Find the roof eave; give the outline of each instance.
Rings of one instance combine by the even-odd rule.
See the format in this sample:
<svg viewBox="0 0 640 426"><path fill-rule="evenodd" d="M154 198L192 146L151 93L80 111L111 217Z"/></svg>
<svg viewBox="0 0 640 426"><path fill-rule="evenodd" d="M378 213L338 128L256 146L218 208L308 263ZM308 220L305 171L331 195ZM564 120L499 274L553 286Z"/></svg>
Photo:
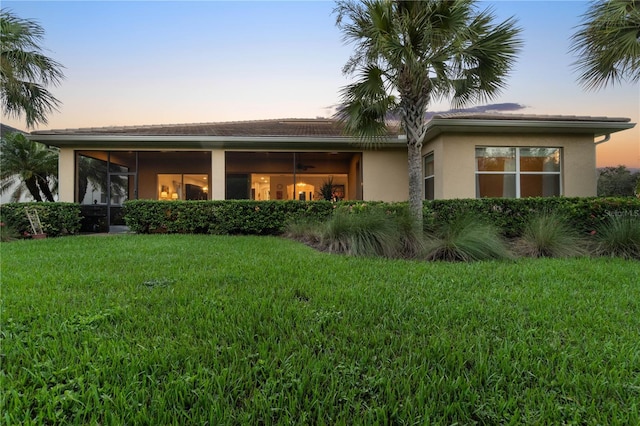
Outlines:
<svg viewBox="0 0 640 426"><path fill-rule="evenodd" d="M428 122L425 143L443 133L488 133L496 132L507 133L544 133L548 134L559 133L590 134L596 137L633 128L635 123L615 121L568 121L546 120L507 120L467 119L435 118Z"/></svg>
<svg viewBox="0 0 640 426"><path fill-rule="evenodd" d="M156 136L152 135L76 135L54 134L30 134L29 139L48 145L69 148L117 148L124 149L128 148L145 149L171 148L180 149L283 149L329 149L362 148L362 142L358 139L346 137L302 137L280 136L244 137L180 135L173 136L167 135ZM376 147L383 148L405 147L407 143L396 138L387 138L376 143Z"/></svg>

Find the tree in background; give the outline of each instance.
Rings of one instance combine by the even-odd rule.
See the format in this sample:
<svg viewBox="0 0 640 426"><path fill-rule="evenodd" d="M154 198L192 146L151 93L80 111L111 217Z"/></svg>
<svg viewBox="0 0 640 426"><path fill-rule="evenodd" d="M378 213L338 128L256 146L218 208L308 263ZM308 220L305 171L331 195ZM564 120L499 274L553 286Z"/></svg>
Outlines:
<svg viewBox="0 0 640 426"><path fill-rule="evenodd" d="M355 44L355 51L342 71L349 75L357 73L357 82L342 88L342 106L336 117L343 122L348 133L359 137L366 142L373 142L386 133L385 115L391 111L399 113L404 131L407 135L410 209L418 227L422 224L422 184L421 151L426 129L425 114L430 102L438 98L451 98L455 107L494 98L504 86L504 81L513 64L522 42L519 38L520 31L513 18L497 24L490 10L478 11L473 0L437 1L409 1L369 0L361 3L345 0L338 1L335 11L337 17L336 24L343 34L345 41Z"/></svg>
<svg viewBox="0 0 640 426"><path fill-rule="evenodd" d="M635 83L640 82L640 0L610 0L592 2L588 10L583 16L583 23L578 27L578 31L572 36L572 46L571 51L578 54L579 58L574 64L577 70L581 72L579 80L584 86L590 89L596 89L625 80Z"/></svg>
<svg viewBox="0 0 640 426"><path fill-rule="evenodd" d="M42 54L42 50L39 44L44 36L44 29L34 21L20 18L3 9L0 13L0 90L2 105L6 114L18 118L24 113L26 120L27 127L32 127L39 123L47 123L47 114L58 109L60 102L45 88L49 85L58 85L63 78L62 65Z"/></svg>
<svg viewBox="0 0 640 426"><path fill-rule="evenodd" d="M58 152L51 151L42 144L29 140L24 134L16 132L3 134L0 140L0 192L3 193L18 183L11 196L11 201L18 202L26 189L35 201L43 201L43 197L48 201L55 202L53 194L57 185Z"/></svg>
<svg viewBox="0 0 640 426"><path fill-rule="evenodd" d="M615 167L607 167L598 169L598 177L597 192L598 196L609 197L619 197L634 196L635 194L637 185L640 184L640 172L633 173L623 165Z"/></svg>

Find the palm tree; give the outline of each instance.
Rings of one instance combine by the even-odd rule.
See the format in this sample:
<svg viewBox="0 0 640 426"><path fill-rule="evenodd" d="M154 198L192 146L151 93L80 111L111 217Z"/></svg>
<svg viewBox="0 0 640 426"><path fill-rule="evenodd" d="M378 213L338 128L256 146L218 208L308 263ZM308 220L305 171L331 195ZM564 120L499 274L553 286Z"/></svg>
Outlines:
<svg viewBox="0 0 640 426"><path fill-rule="evenodd" d="M362 3L346 0L336 3L337 26L343 33L345 41L355 43L355 52L342 70L347 74L359 73L356 82L342 89L342 108L337 114L348 132L369 142L386 133L385 115L390 111L399 112L403 128L407 136L409 172L409 205L417 226L421 226L422 220L421 150L426 128L425 114L431 100L451 97L454 106L459 107L474 101L483 101L495 97L504 86L504 79L512 67L522 41L518 38L520 31L513 18L496 25L491 10L477 11L472 0L439 0L417 1L366 0Z"/></svg>
<svg viewBox="0 0 640 426"><path fill-rule="evenodd" d="M55 201L53 195L57 182L58 154L48 149L43 145L28 139L24 134L16 132L3 134L0 143L0 190L2 194L17 183L11 197L12 201L19 201L26 188L35 201L43 201L43 197L48 201Z"/></svg>
<svg viewBox="0 0 640 426"><path fill-rule="evenodd" d="M588 89L596 89L625 80L635 83L640 82L640 0L610 0L593 2L583 17L583 21L578 30L572 37L572 44L571 51L578 54L579 58L574 64L575 68L582 73L578 80Z"/></svg>
<svg viewBox="0 0 640 426"><path fill-rule="evenodd" d="M51 112L57 110L60 103L46 88L47 84L58 85L63 78L62 65L42 54L39 42L43 39L44 30L36 21L22 19L3 9L0 13L0 90L3 108L6 114L19 118L24 112L26 120L27 128L39 123L47 123L46 115Z"/></svg>

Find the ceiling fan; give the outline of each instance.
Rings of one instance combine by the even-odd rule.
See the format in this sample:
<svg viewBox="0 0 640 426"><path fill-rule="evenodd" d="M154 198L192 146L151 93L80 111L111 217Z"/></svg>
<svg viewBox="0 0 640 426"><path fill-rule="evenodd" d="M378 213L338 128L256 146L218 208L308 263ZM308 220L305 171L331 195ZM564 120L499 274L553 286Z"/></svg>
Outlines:
<svg viewBox="0 0 640 426"><path fill-rule="evenodd" d="M296 169L298 170L307 171L308 169L312 169L316 167L312 165L308 165L299 163L296 165Z"/></svg>

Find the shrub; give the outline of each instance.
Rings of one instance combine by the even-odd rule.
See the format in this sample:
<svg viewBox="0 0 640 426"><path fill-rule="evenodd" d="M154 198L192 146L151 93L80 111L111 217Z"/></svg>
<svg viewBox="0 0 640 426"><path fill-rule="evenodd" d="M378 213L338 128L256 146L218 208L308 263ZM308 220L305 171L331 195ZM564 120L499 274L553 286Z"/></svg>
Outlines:
<svg viewBox="0 0 640 426"><path fill-rule="evenodd" d="M342 208L336 211L321 230L321 237L320 244L330 252L341 253L357 256L373 256L394 257L398 256L400 240L396 223L392 220L380 209L369 209L365 211L354 213L349 212L348 209Z"/></svg>
<svg viewBox="0 0 640 426"><path fill-rule="evenodd" d="M595 254L603 256L616 256L628 259L640 259L640 216L611 216L608 221L600 225L594 233L595 239Z"/></svg>
<svg viewBox="0 0 640 426"><path fill-rule="evenodd" d="M547 212L533 216L525 226L522 237L517 240L514 246L518 253L525 256L536 257L573 257L586 255L585 242L581 234L571 227L563 217L558 212Z"/></svg>
<svg viewBox="0 0 640 426"><path fill-rule="evenodd" d="M482 222L470 215L460 216L450 222L441 223L428 237L425 249L426 260L463 261L469 261L495 259L507 259L512 257L495 226Z"/></svg>
<svg viewBox="0 0 640 426"><path fill-rule="evenodd" d="M380 256L390 258L407 258L414 257L421 252L423 244L422 236L417 233L405 204L367 203L356 203L354 204L344 204L337 208L329 219L322 223L305 221L299 221L291 224L288 228L286 235L312 245L320 249L335 253L341 253L356 256Z"/></svg>
<svg viewBox="0 0 640 426"><path fill-rule="evenodd" d="M470 214L488 223L495 225L505 237L514 238L522 236L527 223L536 215L546 212L557 212L566 218L568 224L579 232L589 233L613 214L632 215L640 214L640 199L632 198L599 198L595 197L579 198L557 197L541 197L537 198L510 199L506 198L462 199L424 201L424 221L426 230L433 231L435 225L446 222L450 223L462 216Z"/></svg>
<svg viewBox="0 0 640 426"><path fill-rule="evenodd" d="M13 240L19 237L20 234L11 226L2 222L0 222L0 240L1 242L5 242Z"/></svg>
<svg viewBox="0 0 640 426"><path fill-rule="evenodd" d="M19 235L28 235L32 234L31 226L25 212L25 207L37 211L42 224L44 233L51 237L74 234L79 233L81 218L79 205L74 203L51 202L32 202L30 203L10 203L2 205L0 212L0 220L7 226L12 227Z"/></svg>
<svg viewBox="0 0 640 426"><path fill-rule="evenodd" d="M157 232L176 233L246 234L259 235L276 235L284 232L287 223L302 218L319 221L323 220L330 215L333 209L332 203L324 201L307 202L297 201L261 201L239 200L199 201L174 201L132 200L126 202L124 206L125 221L131 230L138 233L153 233Z"/></svg>
<svg viewBox="0 0 640 426"><path fill-rule="evenodd" d="M286 224L284 235L285 237L303 242L312 246L318 246L322 235L322 224L316 221L303 218L299 219L293 220Z"/></svg>

